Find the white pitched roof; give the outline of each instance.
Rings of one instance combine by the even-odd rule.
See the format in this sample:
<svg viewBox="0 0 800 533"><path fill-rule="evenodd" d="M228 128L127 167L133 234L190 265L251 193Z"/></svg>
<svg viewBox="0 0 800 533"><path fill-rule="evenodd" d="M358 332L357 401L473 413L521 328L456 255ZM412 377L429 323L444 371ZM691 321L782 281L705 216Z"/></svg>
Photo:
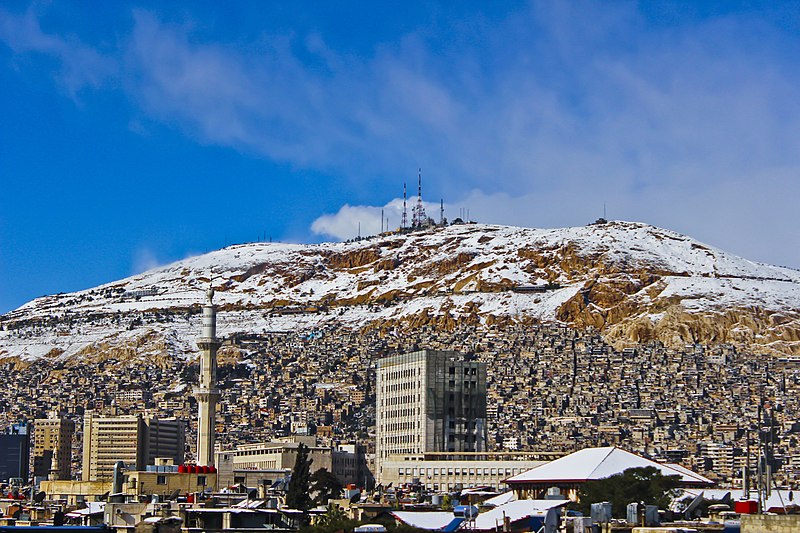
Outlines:
<svg viewBox="0 0 800 533"><path fill-rule="evenodd" d="M567 500L515 500L478 515L475 520L474 525L462 526L462 529L468 529L472 531L496 531L498 524L502 525L504 517L508 518L511 523L534 516L544 516L550 508L562 506L570 502ZM391 514L401 521L416 528L431 530L442 530L456 518L452 512L445 512L393 511Z"/></svg>
<svg viewBox="0 0 800 533"><path fill-rule="evenodd" d="M562 506L570 503L570 500L516 500L497 507L487 512L482 513L478 515L475 521L475 528L467 528L482 531L497 531L498 524L502 527L504 517L507 517L511 523L534 516L544 516L550 508Z"/></svg>
<svg viewBox="0 0 800 533"><path fill-rule="evenodd" d="M713 484L710 480L683 468L678 469L670 465L661 464L616 447L585 448L584 449L507 479L506 483L512 484L516 483L581 482L609 477L620 473L629 468L635 468L651 466L657 468L666 476L680 475L682 484L699 485Z"/></svg>
<svg viewBox="0 0 800 533"><path fill-rule="evenodd" d="M510 491L500 494L494 497L488 499L483 502L483 505L488 506L499 506L508 503L508 502L517 500L517 496L515 492L510 490Z"/></svg>
<svg viewBox="0 0 800 533"><path fill-rule="evenodd" d="M394 511L390 513L404 523L419 529L434 530L441 530L455 519L453 512L436 511L432 512L408 511Z"/></svg>

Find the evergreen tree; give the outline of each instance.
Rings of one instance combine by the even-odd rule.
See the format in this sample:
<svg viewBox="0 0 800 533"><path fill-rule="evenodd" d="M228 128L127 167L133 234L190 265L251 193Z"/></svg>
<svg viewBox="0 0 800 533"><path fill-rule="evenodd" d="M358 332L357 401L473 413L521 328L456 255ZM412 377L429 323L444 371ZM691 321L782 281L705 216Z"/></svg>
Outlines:
<svg viewBox="0 0 800 533"><path fill-rule="evenodd" d="M308 448L301 442L298 448L296 460L292 473L286 495L286 506L290 508L305 511L309 510L312 506L312 500L309 494L310 486L310 466L313 461L307 457L309 453Z"/></svg>
<svg viewBox="0 0 800 533"><path fill-rule="evenodd" d="M311 492L316 493L315 502L320 505L327 505L330 499L338 497L343 489L343 485L335 475L324 467L315 471L311 478Z"/></svg>
<svg viewBox="0 0 800 533"><path fill-rule="evenodd" d="M611 502L613 516L617 518L624 518L626 514L626 508L629 503L638 502L657 505L662 509L667 507L673 490L677 488L680 482L680 476L665 476L656 467L630 468L621 473L605 478L584 483L579 492L579 508L585 515L589 514L590 504L605 501Z"/></svg>

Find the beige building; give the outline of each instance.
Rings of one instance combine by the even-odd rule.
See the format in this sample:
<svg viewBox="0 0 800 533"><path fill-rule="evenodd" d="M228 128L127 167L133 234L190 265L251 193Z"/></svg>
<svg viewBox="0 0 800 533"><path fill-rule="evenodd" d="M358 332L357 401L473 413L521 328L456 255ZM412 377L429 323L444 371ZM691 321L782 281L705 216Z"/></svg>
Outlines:
<svg viewBox="0 0 800 533"><path fill-rule="evenodd" d="M35 419L34 427L33 477L48 478L52 466L57 467L56 477L60 480L71 480L72 442L75 429L74 422L65 418L53 418L49 419Z"/></svg>
<svg viewBox="0 0 800 533"><path fill-rule="evenodd" d="M111 480L103 481L55 480L57 481L41 481L39 490L44 491L48 500L65 502L69 506L79 506L84 503L102 501L105 499L112 488Z"/></svg>
<svg viewBox="0 0 800 533"><path fill-rule="evenodd" d="M393 455L383 461L383 475L382 482L385 486L391 483L396 486L419 484L432 491L448 491L487 486L499 489L507 487L504 480L547 463L545 459L558 454L527 452L503 452L501 453L459 454L438 453L434 454L426 454L422 457Z"/></svg>
<svg viewBox="0 0 800 533"><path fill-rule="evenodd" d="M267 479L274 481L277 477L282 477L293 469L296 461L298 448L301 442L309 448L309 457L312 461L310 469L312 473L323 467L333 473L344 484L357 484L362 486L366 484L365 477L370 475L366 470L366 463L363 447L355 445L317 446L315 436L296 436L282 441L241 445L233 450L216 452L216 465L219 475L220 488L242 482L249 486L258 484Z"/></svg>
<svg viewBox="0 0 800 533"><path fill-rule="evenodd" d="M463 355L450 351L423 350L385 358L378 361L376 392L376 477L380 483L387 483L383 476L383 462L393 455L418 456L428 452L486 452L486 367L484 363L464 360Z"/></svg>
<svg viewBox="0 0 800 533"><path fill-rule="evenodd" d="M129 495L151 495L168 496L175 492L182 495L202 492L206 490L216 490L217 480L217 473L186 473L174 471L135 471L126 473L124 477L123 492Z"/></svg>
<svg viewBox="0 0 800 533"><path fill-rule="evenodd" d="M184 461L185 435L185 425L181 419L161 419L136 415L116 417L101 417L88 410L84 419L82 480L87 481L111 479L114 466L118 461L123 461L128 468L140 471L155 463L155 458L170 458L176 465Z"/></svg>
<svg viewBox="0 0 800 533"><path fill-rule="evenodd" d="M179 473L173 469L169 471L137 471L125 472L123 476L122 492L128 495L139 496L148 496L153 495L168 496L177 491L181 495L203 492L208 488L215 488L217 473ZM112 481L75 481L63 480L61 481L43 481L40 485L40 490L44 491L48 500L63 501L72 506L78 506L85 503L97 501L104 501L113 489Z"/></svg>

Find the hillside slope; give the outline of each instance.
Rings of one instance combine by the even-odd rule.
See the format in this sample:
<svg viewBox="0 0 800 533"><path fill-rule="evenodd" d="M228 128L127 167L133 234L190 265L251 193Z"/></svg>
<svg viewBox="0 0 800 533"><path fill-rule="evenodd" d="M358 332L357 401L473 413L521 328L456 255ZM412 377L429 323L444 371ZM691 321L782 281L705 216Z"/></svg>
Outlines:
<svg viewBox="0 0 800 533"><path fill-rule="evenodd" d="M304 245L256 243L232 246L84 291L41 297L0 318L0 358L72 357L189 356L194 353L193 340L199 328L199 306L209 282L213 283L221 309L220 332L224 335L280 330L304 330L331 323L356 328L401 328L429 325L450 330L458 321L497 328L510 321L561 321L577 328L594 327L619 346L656 338L673 347L689 343L734 343L768 353L800 355L800 271L751 262L679 234L639 223L612 222L606 224L557 229L538 229L472 224L375 237L357 242Z"/></svg>

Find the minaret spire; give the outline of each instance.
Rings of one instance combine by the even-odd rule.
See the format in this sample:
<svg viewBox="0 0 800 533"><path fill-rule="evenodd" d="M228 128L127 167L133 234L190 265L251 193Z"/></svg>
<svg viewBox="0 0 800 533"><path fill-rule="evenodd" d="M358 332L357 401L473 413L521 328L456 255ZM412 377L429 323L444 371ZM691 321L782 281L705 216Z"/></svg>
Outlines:
<svg viewBox="0 0 800 533"><path fill-rule="evenodd" d="M215 421L216 405L220 396L216 381L217 362L216 357L220 343L216 336L216 307L213 302L214 290L210 285L206 293L207 303L203 306L202 325L202 332L197 344L201 351L200 364L199 386L195 389L195 394L198 404L198 420L196 464L202 466L214 466L215 434Z"/></svg>

